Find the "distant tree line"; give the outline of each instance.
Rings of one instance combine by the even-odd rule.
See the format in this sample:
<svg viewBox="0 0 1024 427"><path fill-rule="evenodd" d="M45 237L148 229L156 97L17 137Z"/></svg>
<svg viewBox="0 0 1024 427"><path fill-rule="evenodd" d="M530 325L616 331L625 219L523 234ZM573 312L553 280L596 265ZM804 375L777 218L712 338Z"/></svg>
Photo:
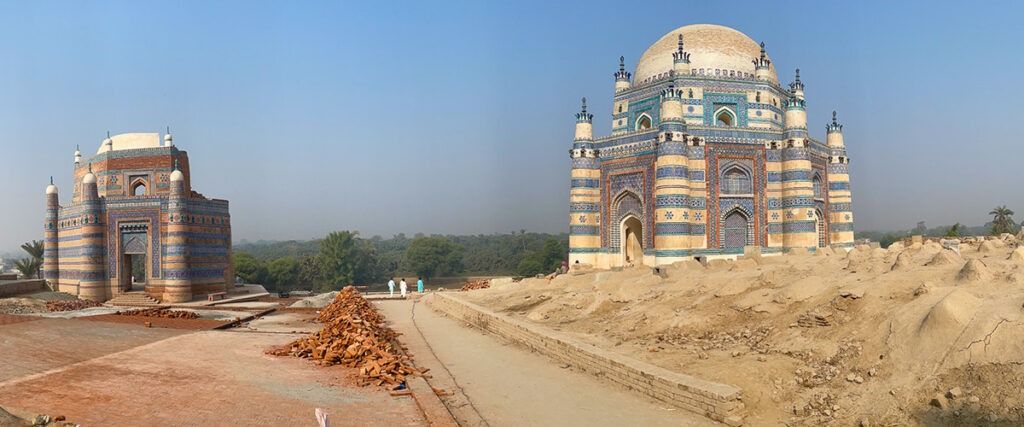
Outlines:
<svg viewBox="0 0 1024 427"><path fill-rule="evenodd" d="M855 233L855 238L860 239L864 238L879 242L881 247L887 247L891 244L904 238L915 235L921 235L927 237L951 237L968 236L999 235L1003 233L1017 234L1024 226L1024 222L1017 224L1013 218L1014 212L1003 205L992 209L988 214L993 216L993 220L983 225L970 227L965 226L958 222L952 225L947 225L929 228L924 220L917 222L916 226L907 230L891 231L861 231Z"/></svg>
<svg viewBox="0 0 1024 427"><path fill-rule="evenodd" d="M247 282L264 284L273 291L308 289L320 292L338 289L348 285L363 285L380 284L399 274L414 275L425 278L462 275L497 275L530 276L554 271L568 256L568 234L554 235L542 233L529 233L522 229L517 233L467 236L415 235L412 239L401 233L387 240L378 235L365 240L355 231L335 231L321 240L245 243L234 246L233 262L236 274Z"/></svg>

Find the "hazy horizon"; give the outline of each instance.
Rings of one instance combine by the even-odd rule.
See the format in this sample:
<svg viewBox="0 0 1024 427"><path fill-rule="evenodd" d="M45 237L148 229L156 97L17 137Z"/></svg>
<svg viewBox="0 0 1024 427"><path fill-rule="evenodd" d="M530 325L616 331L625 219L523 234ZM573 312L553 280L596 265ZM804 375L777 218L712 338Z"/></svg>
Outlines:
<svg viewBox="0 0 1024 427"><path fill-rule="evenodd" d="M810 136L823 141L832 110L838 111L849 153L855 230L911 229L915 223L984 225L993 206L1006 205L1024 219L1024 187L1020 186L1021 138L1012 127L1024 89L1012 80L1024 60L1009 50L1023 6L1013 2L987 8L964 3L928 4L782 2L771 8L715 4L645 3L653 13L626 12L623 2L383 4L224 2L25 2L0 5L0 42L7 60L0 70L0 135L6 155L0 178L5 185L0 253L42 236L44 189L53 175L62 203L70 203L73 152L78 144L86 157L94 154L107 133L162 132L170 125L177 146L190 154L193 189L209 197L230 200L234 240L310 240L336 230L358 230L363 237L421 233L468 235L527 231L561 233L568 231L569 150L580 97L586 96L599 137L610 133L614 72L622 55L630 72L649 45L679 26L708 22L734 28L765 44L784 86L799 66L806 89Z"/></svg>

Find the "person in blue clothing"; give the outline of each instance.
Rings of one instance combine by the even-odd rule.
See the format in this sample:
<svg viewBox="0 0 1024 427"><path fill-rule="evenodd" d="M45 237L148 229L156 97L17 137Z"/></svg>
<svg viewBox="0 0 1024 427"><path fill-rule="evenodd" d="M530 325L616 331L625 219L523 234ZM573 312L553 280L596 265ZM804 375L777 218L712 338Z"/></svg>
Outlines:
<svg viewBox="0 0 1024 427"><path fill-rule="evenodd" d="M390 279L388 283L389 293L389 297L393 297L394 295L395 285L394 278Z"/></svg>
<svg viewBox="0 0 1024 427"><path fill-rule="evenodd" d="M424 284L422 278L418 277L417 282L417 292L419 293L423 293L424 291Z"/></svg>

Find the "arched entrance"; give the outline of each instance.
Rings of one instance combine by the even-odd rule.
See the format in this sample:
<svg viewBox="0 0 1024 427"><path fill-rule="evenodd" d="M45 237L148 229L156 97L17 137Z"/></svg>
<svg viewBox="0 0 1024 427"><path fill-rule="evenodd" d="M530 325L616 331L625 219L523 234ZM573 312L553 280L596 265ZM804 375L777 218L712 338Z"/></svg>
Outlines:
<svg viewBox="0 0 1024 427"><path fill-rule="evenodd" d="M748 240L749 220L740 210L732 210L724 219L722 223L723 235L722 247L728 249L742 249L747 246Z"/></svg>
<svg viewBox="0 0 1024 427"><path fill-rule="evenodd" d="M147 270L149 241L148 224L142 223L127 223L120 224L121 240L121 255L119 264L120 270L120 288L123 293L135 290L140 290L144 287L149 275Z"/></svg>
<svg viewBox="0 0 1024 427"><path fill-rule="evenodd" d="M641 264L643 261L643 233L641 221L634 216L628 216L622 223L622 251L625 263Z"/></svg>

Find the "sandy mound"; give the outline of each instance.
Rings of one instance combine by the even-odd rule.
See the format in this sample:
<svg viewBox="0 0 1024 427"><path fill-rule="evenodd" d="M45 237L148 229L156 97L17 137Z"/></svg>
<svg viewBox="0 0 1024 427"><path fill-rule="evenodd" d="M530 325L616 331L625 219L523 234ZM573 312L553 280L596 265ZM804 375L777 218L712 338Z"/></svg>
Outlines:
<svg viewBox="0 0 1024 427"><path fill-rule="evenodd" d="M324 294L322 294L305 298L292 304L290 307L297 308L323 308L330 304L337 296L339 292L338 291L334 291Z"/></svg>
<svg viewBox="0 0 1024 427"><path fill-rule="evenodd" d="M963 261L961 257L951 250L941 250L933 256L931 260L925 265L932 266L959 265L963 263Z"/></svg>
<svg viewBox="0 0 1024 427"><path fill-rule="evenodd" d="M984 240L979 246L979 252L984 254L988 254L996 251L998 248L994 241L988 240Z"/></svg>
<svg viewBox="0 0 1024 427"><path fill-rule="evenodd" d="M895 261L890 268L891 271L895 271L907 269L908 267L912 266L912 262L911 257L907 252L900 252Z"/></svg>
<svg viewBox="0 0 1024 427"><path fill-rule="evenodd" d="M978 259L971 259L962 267L957 276L957 282L973 282L982 281L987 282L993 280L995 276L994 275L985 264L985 263Z"/></svg>
<svg viewBox="0 0 1024 427"><path fill-rule="evenodd" d="M1024 245L1011 252L1009 260L1018 262L1019 263L1024 263Z"/></svg>
<svg viewBox="0 0 1024 427"><path fill-rule="evenodd" d="M912 250L895 245L881 252L863 245L836 256L764 256L754 266L741 260L705 268L692 261L672 265L665 280L642 268L560 277L553 281L532 281L458 295L462 298L519 319L557 329L604 350L647 362L669 370L743 388L747 425L836 426L865 425L990 425L986 417L997 416L1004 425L1024 425L1024 342L1024 264L1013 259L1024 257L1024 249L1011 256L1010 248L990 247L991 256L976 250L985 241L979 240L959 255L931 241ZM943 397L955 386L964 392L956 398ZM938 394L943 410L928 404Z"/></svg>

